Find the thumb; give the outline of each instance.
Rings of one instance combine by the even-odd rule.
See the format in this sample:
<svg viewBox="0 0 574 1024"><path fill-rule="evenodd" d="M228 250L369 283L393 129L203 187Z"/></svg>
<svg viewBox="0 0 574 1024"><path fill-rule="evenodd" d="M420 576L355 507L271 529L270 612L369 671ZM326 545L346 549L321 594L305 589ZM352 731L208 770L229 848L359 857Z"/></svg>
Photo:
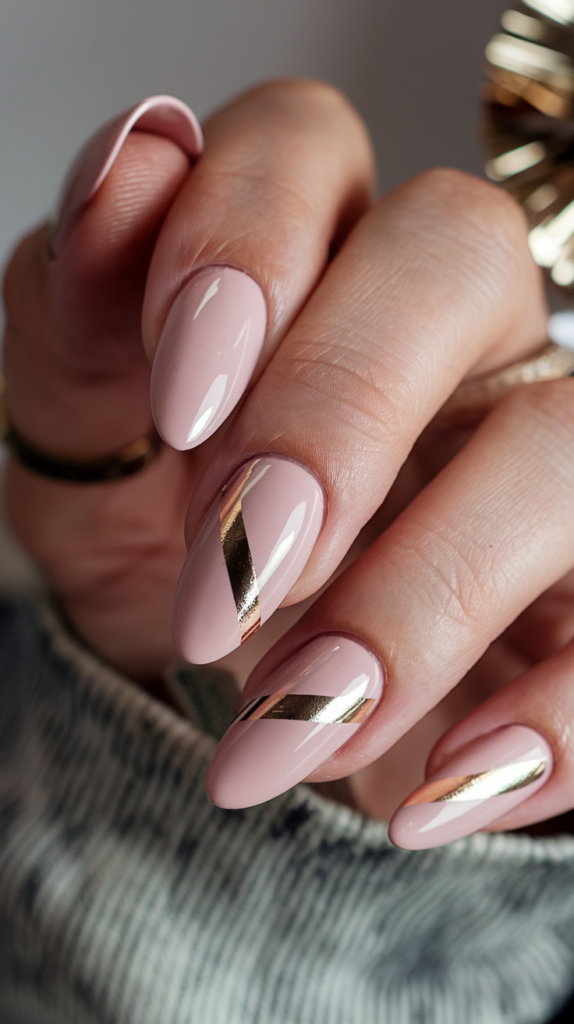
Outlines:
<svg viewBox="0 0 574 1024"><path fill-rule="evenodd" d="M8 413L14 425L33 443L54 453L100 454L130 442L150 429L149 390L149 367L141 346L141 309L148 266L159 229L173 201L189 173L190 161L201 149L201 131L192 113L179 101L157 96L108 123L90 139L72 166L63 189L59 212L47 236L45 226L26 238L17 249L7 271L5 285L7 316L5 359Z"/></svg>

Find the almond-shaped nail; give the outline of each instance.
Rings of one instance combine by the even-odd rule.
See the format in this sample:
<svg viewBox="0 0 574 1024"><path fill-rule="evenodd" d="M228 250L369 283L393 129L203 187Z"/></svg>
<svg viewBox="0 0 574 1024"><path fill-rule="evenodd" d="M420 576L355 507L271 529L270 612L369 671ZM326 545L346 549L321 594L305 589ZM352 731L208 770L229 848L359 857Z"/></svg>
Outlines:
<svg viewBox="0 0 574 1024"><path fill-rule="evenodd" d="M530 727L510 724L478 738L467 745L411 795L394 814L389 827L389 835L394 844L404 849L417 850L442 845L468 835L494 822L541 788L551 775L553 763L551 748L545 739Z"/></svg>
<svg viewBox="0 0 574 1024"><path fill-rule="evenodd" d="M244 393L260 354L266 332L266 303L260 286L246 273L227 266L212 266L195 273L176 298L166 319L152 368L151 393L152 410L158 431L166 442L178 450L190 449L202 443L224 422Z"/></svg>
<svg viewBox="0 0 574 1024"><path fill-rule="evenodd" d="M221 807L233 809L251 806L271 799L301 781L350 739L372 713L382 694L383 675L380 663L361 643L344 636L328 635L314 639L287 661L264 682L227 731L213 757L207 776L207 790L210 800Z"/></svg>
<svg viewBox="0 0 574 1024"><path fill-rule="evenodd" d="M107 122L88 140L75 159L64 182L56 214L51 218L49 243L51 257L57 258L78 216L98 190L109 173L128 135L134 128L165 137L176 143L194 161L203 151L203 137L199 122L188 106L174 97L163 95L148 97L136 106Z"/></svg>
<svg viewBox="0 0 574 1024"><path fill-rule="evenodd" d="M219 659L244 643L272 614L292 588L306 564L322 525L324 503L323 490L318 480L306 467L291 459L274 455L254 458L240 468L214 502L187 557L177 588L174 609L174 638L181 655L192 663L201 664Z"/></svg>

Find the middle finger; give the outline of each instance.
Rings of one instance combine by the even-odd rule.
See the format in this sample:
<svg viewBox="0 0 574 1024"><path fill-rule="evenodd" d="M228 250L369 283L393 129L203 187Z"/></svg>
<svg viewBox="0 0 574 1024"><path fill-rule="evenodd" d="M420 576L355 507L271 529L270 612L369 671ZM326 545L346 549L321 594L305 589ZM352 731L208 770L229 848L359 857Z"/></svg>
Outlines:
<svg viewBox="0 0 574 1024"><path fill-rule="evenodd" d="M497 189L459 172L433 170L390 193L355 228L248 399L198 487L188 517L188 539L193 543L179 583L175 611L175 639L183 655L196 664L216 660L233 650L289 596L289 604L306 598L328 580L362 527L380 505L419 434L465 374L489 370L541 345L545 335L546 316L540 277L527 247L525 222L517 206ZM215 497L242 465L224 501ZM209 503L213 502L199 535L198 530Z"/></svg>

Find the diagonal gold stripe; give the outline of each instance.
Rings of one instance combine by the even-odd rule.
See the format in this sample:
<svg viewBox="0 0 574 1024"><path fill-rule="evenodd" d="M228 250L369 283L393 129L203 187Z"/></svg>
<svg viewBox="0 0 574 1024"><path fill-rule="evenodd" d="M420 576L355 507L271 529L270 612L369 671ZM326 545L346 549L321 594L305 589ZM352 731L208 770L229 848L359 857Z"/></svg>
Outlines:
<svg viewBox="0 0 574 1024"><path fill-rule="evenodd" d="M241 494L251 475L258 459L242 471L229 489L223 492L220 507L220 532L222 547L238 617L242 644L259 629L261 622L259 588L243 520Z"/></svg>
<svg viewBox="0 0 574 1024"><path fill-rule="evenodd" d="M349 702L343 698L323 695L289 694L280 694L262 696L240 713L237 720L276 719L307 721L329 724L358 724L363 721L375 703L375 699L354 698L351 693Z"/></svg>
<svg viewBox="0 0 574 1024"><path fill-rule="evenodd" d="M435 802L459 801L485 799L523 788L540 778L546 768L546 759L542 757L471 775L444 778L420 787L402 806L404 807Z"/></svg>

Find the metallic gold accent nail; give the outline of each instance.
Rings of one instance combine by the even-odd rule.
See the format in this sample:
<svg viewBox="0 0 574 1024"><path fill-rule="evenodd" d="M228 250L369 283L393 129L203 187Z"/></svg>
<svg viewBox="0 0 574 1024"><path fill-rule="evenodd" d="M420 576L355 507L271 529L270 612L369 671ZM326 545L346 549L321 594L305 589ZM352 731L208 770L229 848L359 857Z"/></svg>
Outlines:
<svg viewBox="0 0 574 1024"><path fill-rule="evenodd" d="M540 778L546 768L546 757L520 762L472 775L450 777L434 781L420 787L402 806L407 806L437 802L482 800L523 788Z"/></svg>
<svg viewBox="0 0 574 1024"><path fill-rule="evenodd" d="M373 699L356 698L356 690L347 696L312 695L293 693L262 696L240 713L237 720L272 719L279 719L303 721L313 721L326 724L361 724L377 700Z"/></svg>
<svg viewBox="0 0 574 1024"><path fill-rule="evenodd" d="M241 472L231 486L222 493L220 511L220 532L222 547L239 621L242 645L254 633L258 630L261 624L261 618L258 583L249 546L242 514L242 492L259 460L255 460Z"/></svg>

